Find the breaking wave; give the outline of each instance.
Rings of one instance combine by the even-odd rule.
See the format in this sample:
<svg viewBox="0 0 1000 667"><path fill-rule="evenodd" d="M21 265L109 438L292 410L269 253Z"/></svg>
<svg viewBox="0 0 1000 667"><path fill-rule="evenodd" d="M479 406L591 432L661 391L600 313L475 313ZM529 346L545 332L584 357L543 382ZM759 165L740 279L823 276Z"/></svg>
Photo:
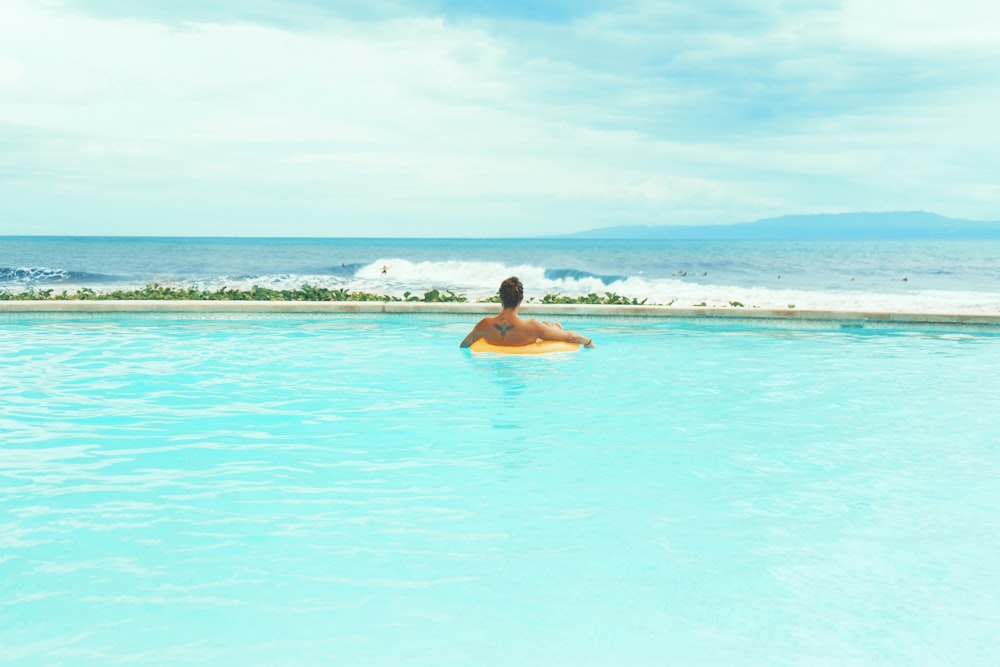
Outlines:
<svg viewBox="0 0 1000 667"><path fill-rule="evenodd" d="M772 284L719 280L715 272L678 272L668 275L624 275L572 268L549 268L530 263L515 264L473 260L414 261L397 257L381 257L374 261L321 266L305 271L216 274L125 277L41 267L0 267L0 288L14 291L56 285L70 291L86 286L101 290L140 288L151 282L180 287L249 289L255 285L276 289L294 289L307 285L398 296L434 289L464 294L471 302L491 297L504 279L515 274L524 282L526 300L539 299L548 294L571 296L612 293L652 304L671 304L679 307L714 306L848 310L924 310L940 312L1000 312L1000 293L918 288L911 283L905 292L885 290L883 285L865 286L851 281L848 287L817 288L792 284L788 277L774 276Z"/></svg>

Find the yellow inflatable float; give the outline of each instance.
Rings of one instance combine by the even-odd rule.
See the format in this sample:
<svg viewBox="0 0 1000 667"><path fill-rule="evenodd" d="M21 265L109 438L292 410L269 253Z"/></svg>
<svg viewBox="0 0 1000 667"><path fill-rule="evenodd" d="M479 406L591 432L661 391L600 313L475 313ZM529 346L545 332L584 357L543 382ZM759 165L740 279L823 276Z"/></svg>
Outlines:
<svg viewBox="0 0 1000 667"><path fill-rule="evenodd" d="M493 345L480 338L471 344L469 348L473 353L490 353L514 355L528 355L558 352L577 352L581 348L578 344L565 341L538 341L532 344L517 346L505 346Z"/></svg>

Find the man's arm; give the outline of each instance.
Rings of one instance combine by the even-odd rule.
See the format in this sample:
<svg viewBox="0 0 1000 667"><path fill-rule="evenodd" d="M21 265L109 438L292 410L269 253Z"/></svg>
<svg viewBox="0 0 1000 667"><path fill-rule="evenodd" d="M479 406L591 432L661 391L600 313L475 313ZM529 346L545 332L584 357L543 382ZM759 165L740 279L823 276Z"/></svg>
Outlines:
<svg viewBox="0 0 1000 667"><path fill-rule="evenodd" d="M537 325L536 332L536 337L543 340L551 340L572 342L590 348L594 347L592 340L578 333L569 330L565 330L557 323L550 324L550 323L532 320Z"/></svg>
<svg viewBox="0 0 1000 667"><path fill-rule="evenodd" d="M482 334L480 333L480 329L484 321L480 321L465 338L460 344L460 348L468 348L478 339L482 338Z"/></svg>

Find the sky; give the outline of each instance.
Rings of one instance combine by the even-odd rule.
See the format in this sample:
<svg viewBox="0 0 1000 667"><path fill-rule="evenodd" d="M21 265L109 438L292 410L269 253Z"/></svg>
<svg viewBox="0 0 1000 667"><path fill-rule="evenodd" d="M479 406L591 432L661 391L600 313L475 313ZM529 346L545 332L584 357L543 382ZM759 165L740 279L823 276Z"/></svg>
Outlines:
<svg viewBox="0 0 1000 667"><path fill-rule="evenodd" d="M0 234L487 237L552 235L615 225L728 224L789 214L923 210L960 218L1000 221L1000 4L975 0L536 0L0 0Z"/></svg>

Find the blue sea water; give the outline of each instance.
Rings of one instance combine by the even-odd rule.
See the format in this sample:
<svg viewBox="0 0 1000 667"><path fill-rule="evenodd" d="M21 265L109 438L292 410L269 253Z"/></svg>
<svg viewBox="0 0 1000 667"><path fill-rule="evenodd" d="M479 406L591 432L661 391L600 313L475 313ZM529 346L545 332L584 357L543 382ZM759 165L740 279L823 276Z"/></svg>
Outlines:
<svg viewBox="0 0 1000 667"><path fill-rule="evenodd" d="M1000 384L1000 337L995 330L804 327L576 318L563 323L594 337L597 349L544 357L477 356L456 347L474 317L341 315L324 317L8 316L0 320L0 659L4 665L542 665L992 665L1000 662L1000 514Z"/></svg>
<svg viewBox="0 0 1000 667"><path fill-rule="evenodd" d="M295 288L307 284L397 295L435 289L456 291L476 300L494 294L500 281L511 274L522 278L529 298L551 293L571 295L611 292L653 303L724 305L735 300L747 306L852 309L852 308L1000 313L1000 241L661 241L557 239L400 239L0 237L0 289L15 291L30 289L75 290L83 286L98 290L140 287L151 282L174 286Z"/></svg>

